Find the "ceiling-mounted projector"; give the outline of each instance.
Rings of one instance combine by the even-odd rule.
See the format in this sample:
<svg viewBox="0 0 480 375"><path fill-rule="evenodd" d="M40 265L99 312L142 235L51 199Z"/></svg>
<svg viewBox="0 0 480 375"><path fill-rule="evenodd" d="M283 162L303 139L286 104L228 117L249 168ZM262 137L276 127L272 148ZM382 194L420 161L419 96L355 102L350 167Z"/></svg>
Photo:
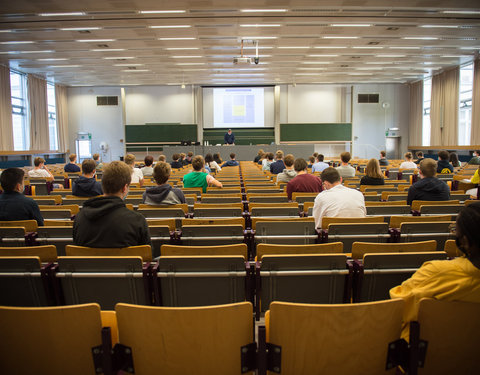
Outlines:
<svg viewBox="0 0 480 375"><path fill-rule="evenodd" d="M241 56L239 57L234 57L233 59L233 63L236 64L252 64L252 58L248 57Z"/></svg>

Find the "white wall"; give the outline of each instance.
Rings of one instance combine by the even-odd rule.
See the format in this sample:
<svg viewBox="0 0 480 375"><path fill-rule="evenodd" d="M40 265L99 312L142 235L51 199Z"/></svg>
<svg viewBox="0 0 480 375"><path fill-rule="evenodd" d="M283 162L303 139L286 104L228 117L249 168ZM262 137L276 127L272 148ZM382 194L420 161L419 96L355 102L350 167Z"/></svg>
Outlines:
<svg viewBox="0 0 480 375"><path fill-rule="evenodd" d="M75 141L77 132L88 132L92 134L92 153L98 152L101 154L104 161L118 160L120 156L124 156L124 129L122 117L121 89L116 87L74 87L68 89L68 107L69 129L69 146L71 152L75 152ZM119 96L119 106L97 106L96 100L96 96ZM108 152L104 154L101 153L99 144L103 141L107 142L110 148Z"/></svg>

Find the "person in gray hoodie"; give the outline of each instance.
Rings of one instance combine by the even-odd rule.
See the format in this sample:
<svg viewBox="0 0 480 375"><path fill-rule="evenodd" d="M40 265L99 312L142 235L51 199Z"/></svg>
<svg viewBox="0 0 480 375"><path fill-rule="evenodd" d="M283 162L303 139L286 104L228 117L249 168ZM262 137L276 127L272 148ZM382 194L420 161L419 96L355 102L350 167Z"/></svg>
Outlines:
<svg viewBox="0 0 480 375"><path fill-rule="evenodd" d="M411 205L414 200L441 201L450 200L450 189L446 183L436 177L437 163L434 159L426 158L420 162L420 170L419 172L421 179L412 185L410 187L408 191L407 204Z"/></svg>
<svg viewBox="0 0 480 375"><path fill-rule="evenodd" d="M96 181L95 177L96 169L96 164L94 160L90 159L87 159L82 162L82 176L81 176L73 182L72 191L73 196L86 197L92 197L102 195L103 193L102 187L100 182Z"/></svg>
<svg viewBox="0 0 480 375"><path fill-rule="evenodd" d="M277 175L277 183L280 182L288 182L292 179L297 176L297 172L294 169L294 163L295 159L293 155L289 154L285 156L284 160L285 168L282 172Z"/></svg>
<svg viewBox="0 0 480 375"><path fill-rule="evenodd" d="M171 205L185 203L187 202L183 193L180 189L174 188L169 184L167 182L171 173L171 168L169 164L165 162L158 162L154 168L153 172L153 176L158 186L147 188L143 195L143 203L153 205L160 205L158 204Z"/></svg>

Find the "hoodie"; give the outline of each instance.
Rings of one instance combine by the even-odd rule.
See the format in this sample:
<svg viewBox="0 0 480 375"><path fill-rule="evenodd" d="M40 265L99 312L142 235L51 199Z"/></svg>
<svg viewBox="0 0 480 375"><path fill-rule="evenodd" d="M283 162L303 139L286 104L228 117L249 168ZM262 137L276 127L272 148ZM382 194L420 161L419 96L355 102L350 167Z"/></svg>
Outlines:
<svg viewBox="0 0 480 375"><path fill-rule="evenodd" d="M95 180L95 178L88 178L84 176L81 176L73 182L72 193L73 195L83 197L89 197L98 196L103 194L103 189L102 191L101 183Z"/></svg>
<svg viewBox="0 0 480 375"><path fill-rule="evenodd" d="M453 173L454 169L452 164L450 164L448 160L438 160L437 167L437 173Z"/></svg>
<svg viewBox="0 0 480 375"><path fill-rule="evenodd" d="M280 182L287 182L297 176L297 172L293 169L284 169L283 172L279 173L277 176L277 183Z"/></svg>
<svg viewBox="0 0 480 375"><path fill-rule="evenodd" d="M183 203L187 203L185 197L183 193L180 189L173 188L168 184L164 184L149 188L143 193L143 203L154 205L162 204L171 205Z"/></svg>
<svg viewBox="0 0 480 375"><path fill-rule="evenodd" d="M437 201L450 200L450 190L447 184L443 181L435 177L428 177L422 179L411 186L408 191L407 204L411 205L412 201L417 200Z"/></svg>
<svg viewBox="0 0 480 375"><path fill-rule="evenodd" d="M151 244L148 226L145 217L137 212L128 209L121 198L114 196L103 196L93 198L86 201L78 214L76 215L73 227L73 240L75 245L100 248L117 248L140 245Z"/></svg>

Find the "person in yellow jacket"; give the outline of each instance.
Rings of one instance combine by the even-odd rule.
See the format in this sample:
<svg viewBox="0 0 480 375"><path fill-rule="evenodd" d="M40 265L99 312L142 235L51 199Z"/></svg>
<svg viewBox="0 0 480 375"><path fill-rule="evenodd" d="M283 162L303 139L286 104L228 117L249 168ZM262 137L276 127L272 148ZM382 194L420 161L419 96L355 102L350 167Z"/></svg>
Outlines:
<svg viewBox="0 0 480 375"><path fill-rule="evenodd" d="M390 298L404 298L405 304L403 323L402 338L408 340L409 330L409 322L417 319L419 301L423 298L434 298L439 300L472 302L480 303L480 232L478 228L480 221L480 203L474 203L464 208L458 216L456 223L456 239L457 247L463 252L464 256L449 260L438 260L426 262L415 273L410 279L406 280L400 285L390 289Z"/></svg>

